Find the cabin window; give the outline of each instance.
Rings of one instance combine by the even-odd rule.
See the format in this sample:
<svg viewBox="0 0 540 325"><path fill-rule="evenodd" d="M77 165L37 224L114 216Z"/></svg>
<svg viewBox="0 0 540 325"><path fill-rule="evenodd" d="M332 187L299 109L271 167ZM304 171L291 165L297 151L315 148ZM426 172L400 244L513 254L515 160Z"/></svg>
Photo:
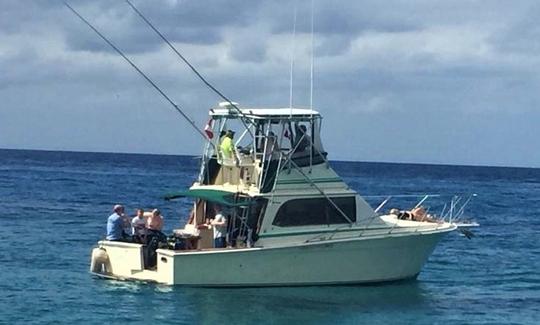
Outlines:
<svg viewBox="0 0 540 325"><path fill-rule="evenodd" d="M339 224L348 223L342 214L325 198L308 198L306 199L297 199L291 200L285 203L280 207L274 220L273 225L281 227L296 226L318 225L331 224ZM352 197L336 197L330 199L344 212L351 221L356 222L356 200L354 196Z"/></svg>

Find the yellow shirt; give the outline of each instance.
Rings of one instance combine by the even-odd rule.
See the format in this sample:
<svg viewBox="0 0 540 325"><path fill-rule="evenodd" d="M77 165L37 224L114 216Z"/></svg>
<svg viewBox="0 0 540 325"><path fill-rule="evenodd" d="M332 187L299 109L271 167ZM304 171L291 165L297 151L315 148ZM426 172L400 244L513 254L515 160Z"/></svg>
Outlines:
<svg viewBox="0 0 540 325"><path fill-rule="evenodd" d="M220 149L222 154L224 158L232 158L233 156L233 142L231 138L226 136L227 137L224 137L220 145Z"/></svg>

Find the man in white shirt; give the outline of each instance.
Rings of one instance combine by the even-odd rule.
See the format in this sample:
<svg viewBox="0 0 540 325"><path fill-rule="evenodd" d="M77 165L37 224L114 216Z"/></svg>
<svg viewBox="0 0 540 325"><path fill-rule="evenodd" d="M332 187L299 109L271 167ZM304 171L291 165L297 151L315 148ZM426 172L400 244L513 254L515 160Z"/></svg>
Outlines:
<svg viewBox="0 0 540 325"><path fill-rule="evenodd" d="M226 241L225 239L227 231L227 219L223 216L221 206L215 204L214 208L215 216L211 223L213 227L214 231L213 230L214 238L214 248L222 248L226 247Z"/></svg>
<svg viewBox="0 0 540 325"><path fill-rule="evenodd" d="M146 219L144 216L144 210L142 209L137 209L136 212L136 216L132 219L131 223L132 229L132 234L134 238L135 239L139 242L143 242L145 240L146 232Z"/></svg>

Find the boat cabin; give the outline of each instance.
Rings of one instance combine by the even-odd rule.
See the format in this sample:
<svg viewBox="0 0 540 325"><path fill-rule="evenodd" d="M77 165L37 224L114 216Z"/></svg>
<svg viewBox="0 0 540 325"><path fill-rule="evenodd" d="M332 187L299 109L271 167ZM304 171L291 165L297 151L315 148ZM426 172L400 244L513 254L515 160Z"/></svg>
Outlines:
<svg viewBox="0 0 540 325"><path fill-rule="evenodd" d="M326 158L327 154L320 140L320 134L322 118L318 112L310 109L287 108L269 109L257 108L241 109L234 103L221 103L218 108L210 110L210 120L205 130L209 139L205 148L198 181L187 191L173 194L168 198L189 197L194 199L191 216L184 229L178 231L179 234L195 234L199 241L190 247L202 249L213 247L211 228L208 221L214 218L213 206L218 205L224 208L228 222L227 241L229 247L247 247L263 238L268 244L277 233L303 232L317 232L323 228L356 224L358 220L373 216L373 209L333 171Z"/></svg>

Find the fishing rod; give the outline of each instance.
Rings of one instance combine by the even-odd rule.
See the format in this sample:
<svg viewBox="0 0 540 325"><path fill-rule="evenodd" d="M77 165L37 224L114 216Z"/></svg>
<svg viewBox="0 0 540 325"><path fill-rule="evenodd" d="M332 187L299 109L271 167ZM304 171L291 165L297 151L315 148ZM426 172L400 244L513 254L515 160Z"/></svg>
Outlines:
<svg viewBox="0 0 540 325"><path fill-rule="evenodd" d="M188 117L176 103L174 103L172 99L164 93L164 91L132 62L123 52L108 39L89 22L72 7L65 1L63 1L64 5L68 8L81 20L88 26L97 34L109 45L121 56L149 83L174 107L176 111L180 113L189 123L203 138L214 146L214 145L200 129L196 125L193 120Z"/></svg>
<svg viewBox="0 0 540 325"><path fill-rule="evenodd" d="M206 80L188 60L184 57L168 39L145 17L135 6L131 1L125 0L127 3L142 19L171 49L193 72L201 81L219 96L235 109L241 116L245 118L245 114L238 108L236 104L227 97ZM241 121L252 137L253 135L249 128L245 122L243 118ZM247 120L254 124L251 120Z"/></svg>

